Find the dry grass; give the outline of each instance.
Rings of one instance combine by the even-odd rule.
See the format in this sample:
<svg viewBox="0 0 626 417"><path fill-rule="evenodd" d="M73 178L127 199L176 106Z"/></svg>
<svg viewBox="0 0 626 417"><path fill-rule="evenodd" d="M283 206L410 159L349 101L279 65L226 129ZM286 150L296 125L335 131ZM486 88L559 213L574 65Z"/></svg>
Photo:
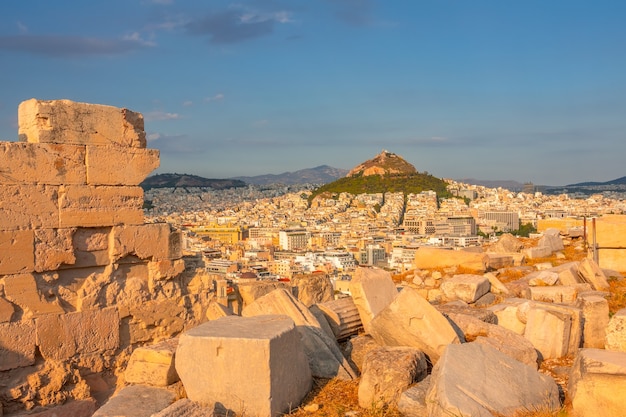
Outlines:
<svg viewBox="0 0 626 417"><path fill-rule="evenodd" d="M328 380L316 379L313 390L309 393L299 408L287 416L294 417L344 417L346 413L353 412L358 412L358 417L402 417L395 407L389 408L370 408L366 409L362 408L358 405L358 380L344 381L336 379ZM306 411L307 406L319 406L319 409L315 411Z"/></svg>
<svg viewBox="0 0 626 417"><path fill-rule="evenodd" d="M610 294L607 299L609 304L609 312L611 316L621 309L626 308L626 278L622 277L621 279L609 279L610 290Z"/></svg>
<svg viewBox="0 0 626 417"><path fill-rule="evenodd" d="M410 281L413 279L414 271L409 271L398 274L392 274L392 281L397 284L400 284L404 282ZM409 278L410 275L410 280Z"/></svg>
<svg viewBox="0 0 626 417"><path fill-rule="evenodd" d="M528 274L528 272L513 268L507 268L502 271L497 277L502 283L506 283L519 280Z"/></svg>

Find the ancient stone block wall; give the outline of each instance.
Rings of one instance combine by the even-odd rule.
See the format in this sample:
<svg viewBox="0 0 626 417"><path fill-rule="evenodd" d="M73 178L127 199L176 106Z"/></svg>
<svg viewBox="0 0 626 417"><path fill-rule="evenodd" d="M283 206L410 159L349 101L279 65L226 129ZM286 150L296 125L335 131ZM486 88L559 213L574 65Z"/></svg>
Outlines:
<svg viewBox="0 0 626 417"><path fill-rule="evenodd" d="M181 247L181 235L167 224L144 224L142 180L159 165L159 150L147 149L142 115L125 109L63 100L43 101L32 99L19 104L19 142L0 142L0 400L6 412L90 396L101 381L93 376L111 369L124 351L134 344L157 341L177 334L187 325L196 325L203 320L199 299L206 298L207 290L194 285L197 294L190 294ZM58 394L49 398L41 397L43 379L28 377L49 368L53 361L61 361L67 374L56 390ZM75 390L85 381L90 389Z"/></svg>

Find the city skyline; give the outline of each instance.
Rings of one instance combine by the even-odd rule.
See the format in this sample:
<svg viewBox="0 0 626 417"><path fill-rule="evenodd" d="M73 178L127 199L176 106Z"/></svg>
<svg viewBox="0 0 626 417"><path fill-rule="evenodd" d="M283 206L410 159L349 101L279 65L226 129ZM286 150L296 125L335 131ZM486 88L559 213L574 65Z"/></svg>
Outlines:
<svg viewBox="0 0 626 417"><path fill-rule="evenodd" d="M154 173L175 172L218 178L284 173L322 165L350 169L386 149L403 157L420 171L427 171L437 177L527 181L537 184L562 185L586 181L607 181L626 176L622 161L626 151L626 26L626 4L619 2L550 1L498 2L327 0L315 2L269 0L219 1L144 0L77 3L67 1L49 2L28 0L0 5L0 140L17 141L17 105L32 97L44 100L63 99L125 107L144 114L149 147L161 149L161 167Z"/></svg>

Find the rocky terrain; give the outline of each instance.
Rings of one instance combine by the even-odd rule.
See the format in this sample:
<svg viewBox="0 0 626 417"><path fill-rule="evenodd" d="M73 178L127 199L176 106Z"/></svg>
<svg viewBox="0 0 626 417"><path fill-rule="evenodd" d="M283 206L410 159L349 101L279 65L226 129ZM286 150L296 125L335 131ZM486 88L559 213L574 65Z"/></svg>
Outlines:
<svg viewBox="0 0 626 417"><path fill-rule="evenodd" d="M39 101L32 99L19 105L19 143L1 143L0 292L0 416L159 417L318 415L323 416L451 416L589 415L622 416L626 385L626 279L621 273L599 268L579 233L549 228L539 238L522 240L506 234L488 247L457 250L422 247L415 252L414 269L396 277L379 268L358 267L349 286L350 296L336 294L328 274L308 274L290 282L243 280L232 284L206 276L200 258L183 256L180 234L165 223L143 223L141 182L158 164L158 152L146 148L142 115L125 109L65 101Z"/></svg>
<svg viewBox="0 0 626 417"><path fill-rule="evenodd" d="M370 160L364 162L351 169L346 176L348 177L359 176L382 175L414 174L418 172L413 165L409 163L400 156L388 151L384 150L382 152Z"/></svg>

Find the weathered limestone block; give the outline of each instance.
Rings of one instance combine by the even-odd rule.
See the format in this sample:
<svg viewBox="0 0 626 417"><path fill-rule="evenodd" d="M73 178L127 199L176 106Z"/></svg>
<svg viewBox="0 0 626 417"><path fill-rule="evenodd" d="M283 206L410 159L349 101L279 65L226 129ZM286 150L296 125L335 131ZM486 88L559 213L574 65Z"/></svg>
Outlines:
<svg viewBox="0 0 626 417"><path fill-rule="evenodd" d="M614 352L590 348L580 350L571 369L568 386L568 392L572 403L573 415L577 417L593 416L599 413L604 417L619 417L624 415L624 398L626 398L626 352Z"/></svg>
<svg viewBox="0 0 626 417"><path fill-rule="evenodd" d="M447 299L451 300L455 300L459 299L470 304L474 302L487 293L490 289L490 283L488 279L482 275L460 274L448 279L444 280L440 287L440 288Z"/></svg>
<svg viewBox="0 0 626 417"><path fill-rule="evenodd" d="M357 268L349 286L353 301L357 308L365 331L369 333L371 320L382 310L390 304L398 296L398 291L393 281L389 272L376 268Z"/></svg>
<svg viewBox="0 0 626 417"><path fill-rule="evenodd" d="M515 261L513 256L505 254L497 253L491 253L487 252L487 270L497 270L502 268L511 267L515 265Z"/></svg>
<svg viewBox="0 0 626 417"><path fill-rule="evenodd" d="M486 266L488 261L488 255L484 253L476 253L465 251L450 250L437 248L425 247L421 247L416 252L414 260L414 267L417 269L432 269L462 266L467 269L483 274L486 270Z"/></svg>
<svg viewBox="0 0 626 417"><path fill-rule="evenodd" d="M55 314L64 313L63 308L58 304L58 300L48 301L43 298L38 290L34 275L30 274L18 274L14 275L8 275L3 278L6 298L13 303L20 307L23 311L22 319L28 319L48 314Z"/></svg>
<svg viewBox="0 0 626 417"><path fill-rule="evenodd" d="M182 334L180 338L175 358L176 368L190 400L206 404L219 402L229 411L243 414L249 410L260 416L277 416L298 406L312 386L312 376L294 322L288 317L280 315L267 315L254 317L242 317L231 316L207 322Z"/></svg>
<svg viewBox="0 0 626 417"><path fill-rule="evenodd" d="M153 290L154 282L164 280L168 280L177 276L184 272L185 268L185 262L181 259L172 260L166 259L168 260L161 260L150 262L148 264L149 280L151 292Z"/></svg>
<svg viewBox="0 0 626 417"><path fill-rule="evenodd" d="M532 259L549 257L552 253L552 249L548 246L538 246L530 248L524 250L523 252L527 259Z"/></svg>
<svg viewBox="0 0 626 417"><path fill-rule="evenodd" d="M438 362L434 367L431 374L431 385L426 398L428 416L441 417L453 415L479 417L493 417L494 413L502 415L513 415L517 412L547 407L553 412L560 408L558 387L552 378L540 373L534 368L517 361L489 346L473 343L449 345Z"/></svg>
<svg viewBox="0 0 626 417"><path fill-rule="evenodd" d="M186 398L184 398L175 402L163 410L149 417L218 417L217 411L215 405L209 406L202 405Z"/></svg>
<svg viewBox="0 0 626 417"><path fill-rule="evenodd" d="M606 330L606 339L605 348L608 350L615 351L626 352L626 308L618 311L611 317Z"/></svg>
<svg viewBox="0 0 626 417"><path fill-rule="evenodd" d="M93 146L87 145L86 150L87 184L92 185L114 185L131 186L138 185L155 169L159 167L159 150L155 149L123 148L116 146Z"/></svg>
<svg viewBox="0 0 626 417"><path fill-rule="evenodd" d="M76 251L90 252L99 251L107 251L109 247L109 238L112 228L110 227L98 227L82 228L76 228L72 238L72 245Z"/></svg>
<svg viewBox="0 0 626 417"><path fill-rule="evenodd" d="M590 293L592 294L579 294L577 306L582 310L583 322L583 347L588 348L597 348L601 349L605 347L606 335L606 330L609 323L609 310L608 301L603 297Z"/></svg>
<svg viewBox="0 0 626 417"><path fill-rule="evenodd" d="M583 318L581 309L574 306L541 302L533 301L528 301L520 304L517 311L518 317L521 321L527 322L527 312L534 308L538 308L564 314L572 319L569 333L569 343L567 349L567 354L575 355L579 348L581 347L583 334ZM537 329L532 329L528 330L528 322L526 328L528 332L542 331Z"/></svg>
<svg viewBox="0 0 626 417"><path fill-rule="evenodd" d="M560 236L560 231L554 228L550 228L545 230L542 237L539 239L538 246L543 247L549 247L552 252L562 251L564 248L563 242Z"/></svg>
<svg viewBox="0 0 626 417"><path fill-rule="evenodd" d="M76 259L72 267L75 268L82 268L107 265L111 263L109 255L109 239L112 227L80 227L72 229L76 231L73 234L71 244L73 249L73 253Z"/></svg>
<svg viewBox="0 0 626 417"><path fill-rule="evenodd" d="M520 320L517 313L520 304L525 301L518 299L506 299L504 302L487 308L495 313L498 319L497 324L520 335L524 335L526 323ZM510 300L520 300L515 302L516 301L511 302Z"/></svg>
<svg viewBox="0 0 626 417"><path fill-rule="evenodd" d="M84 146L58 144L44 144L9 142L0 142L0 184L41 184L50 185L73 184L86 184L85 158L85 150Z"/></svg>
<svg viewBox="0 0 626 417"><path fill-rule="evenodd" d="M168 339L182 331L185 326L185 320L187 312L184 306L180 305L176 299L166 299L157 301L153 300L130 306L129 313L132 319L129 323L129 327L130 343L143 342Z"/></svg>
<svg viewBox="0 0 626 417"><path fill-rule="evenodd" d="M114 227L112 232L113 236L113 246L110 255L114 261L129 255L134 255L141 259L149 259L154 261L163 260L174 259L170 244L170 236L171 230L169 224L165 223L149 223L151 224L131 225L124 225Z"/></svg>
<svg viewBox="0 0 626 417"><path fill-rule="evenodd" d="M531 286L529 289L529 299L537 301L568 304L576 304L578 292L576 287L572 286Z"/></svg>
<svg viewBox="0 0 626 417"><path fill-rule="evenodd" d="M555 272L548 270L541 270L530 274L525 278L529 278L529 286L552 286L556 284L560 276Z"/></svg>
<svg viewBox="0 0 626 417"><path fill-rule="evenodd" d="M264 296L278 289L283 289L291 292L291 287L289 283L276 281L270 282L258 281L256 282L244 282L237 284L236 288L239 294L242 299L244 308L252 303L259 298Z"/></svg>
<svg viewBox="0 0 626 417"><path fill-rule="evenodd" d="M537 353L531 342L513 331L497 325L482 321L470 316L464 314L448 313L447 315L454 325L462 331L465 340L481 344L487 344L510 357L535 368L539 366Z"/></svg>
<svg viewBox="0 0 626 417"><path fill-rule="evenodd" d="M0 323L3 323L12 321L13 316L15 312L15 309L12 303L1 297L0 298Z"/></svg>
<svg viewBox="0 0 626 417"><path fill-rule="evenodd" d="M345 340L350 337L359 333L363 328L358 310L351 296L338 299L318 304L316 305L323 313L336 339L339 341Z"/></svg>
<svg viewBox="0 0 626 417"><path fill-rule="evenodd" d="M64 278L65 280L73 282L72 289L76 296L67 301L79 311L99 309L114 303L108 303L106 296L107 291L112 284L115 288L110 292L120 291L119 284L114 283L118 265L109 265L104 267L84 268L77 269L59 270L58 273L60 279ZM125 316L120 313L121 317Z"/></svg>
<svg viewBox="0 0 626 417"><path fill-rule="evenodd" d="M555 311L541 308L530 308L526 314L527 321L526 324L525 336L541 354L543 359L560 358L567 355L570 341L570 333L572 326L572 317L564 312Z"/></svg>
<svg viewBox="0 0 626 417"><path fill-rule="evenodd" d="M523 244L520 239L516 237L509 233L506 233L501 235L496 243L492 247L491 245L490 251L497 253L515 253L520 252L523 248Z"/></svg>
<svg viewBox="0 0 626 417"><path fill-rule="evenodd" d="M35 266L34 255L34 234L32 230L15 230L13 231L0 231L0 275L7 274L11 274L27 272L32 272Z"/></svg>
<svg viewBox="0 0 626 417"><path fill-rule="evenodd" d="M450 317L450 314L461 314L472 317L483 322L497 325L498 319L495 313L489 309L477 308L460 301L455 302L452 302L435 306L435 308L446 316Z"/></svg>
<svg viewBox="0 0 626 417"><path fill-rule="evenodd" d="M551 261L549 261L545 262L535 263L534 266L538 271L545 271L550 269L553 268L553 265Z"/></svg>
<svg viewBox="0 0 626 417"><path fill-rule="evenodd" d="M18 108L18 132L20 141L34 143L52 143L106 145L114 145L126 147L146 148L146 141L143 116L139 113L127 109L104 105L74 102L69 100L56 100L46 101L32 99L21 102Z"/></svg>
<svg viewBox="0 0 626 417"><path fill-rule="evenodd" d="M148 267L146 263L129 263L125 264L114 265L116 269L111 273L111 282L105 287L100 289L102 297L100 301L102 306L117 305L120 310L127 308L131 309L135 308L142 309L152 298L149 290L148 281Z"/></svg>
<svg viewBox="0 0 626 417"><path fill-rule="evenodd" d="M579 262L569 262L552 268L549 270L558 274L558 278L561 285L575 285L581 282L580 277L578 271Z"/></svg>
<svg viewBox="0 0 626 417"><path fill-rule="evenodd" d="M319 309L318 305L314 304L309 307L310 313L316 318L320 325L323 331L330 337L336 340L335 334L333 332L323 312Z"/></svg>
<svg viewBox="0 0 626 417"><path fill-rule="evenodd" d="M53 228L59 227L59 214L58 199L59 187L46 185L4 185L0 184L0 209L3 213L0 217L0 230L6 231L24 229Z"/></svg>
<svg viewBox="0 0 626 417"><path fill-rule="evenodd" d="M164 387L173 384L179 380L174 361L176 349L178 345L178 339L170 339L153 345L140 347L136 348L132 353L124 373L125 381L132 384L140 384Z"/></svg>
<svg viewBox="0 0 626 417"><path fill-rule="evenodd" d="M348 340L345 345L344 351L346 356L355 369L361 372L363 368L363 365L366 355L372 350L382 346L374 340L369 334L361 334Z"/></svg>
<svg viewBox="0 0 626 417"><path fill-rule="evenodd" d="M609 291L610 289L606 276L600 267L591 259L586 258L580 262L578 272L584 282L591 284L594 289L598 291Z"/></svg>
<svg viewBox="0 0 626 417"><path fill-rule="evenodd" d="M412 384L425 378L427 374L427 362L424 353L415 348L407 347L380 347L369 352L365 359L358 389L358 398L359 406L366 409L377 408L392 404L396 404L401 394Z"/></svg>
<svg viewBox="0 0 626 417"><path fill-rule="evenodd" d="M410 287L406 287L399 294L394 301L371 320L370 333L374 339L382 345L391 346L405 346L414 347L421 350L428 355L432 363L436 362L447 345L460 342L455 331L446 318L426 300Z"/></svg>
<svg viewBox="0 0 626 417"><path fill-rule="evenodd" d="M35 356L36 338L35 323L31 320L9 323L0 323L0 371L8 370L35 364Z"/></svg>
<svg viewBox="0 0 626 417"><path fill-rule="evenodd" d="M59 227L87 227L112 226L117 224L136 225L143 224L143 191L141 187L135 186L86 186L70 185L61 187L59 191Z"/></svg>
<svg viewBox="0 0 626 417"><path fill-rule="evenodd" d="M487 273L483 276L485 277L489 280L490 284L490 291L495 294L505 295L505 296L509 294L509 291L505 285L492 273Z"/></svg>
<svg viewBox="0 0 626 417"><path fill-rule="evenodd" d="M397 407L403 417L424 417L428 415L426 400L427 393L430 388L431 378L429 375L421 381L415 384L407 390L402 393L398 401Z"/></svg>
<svg viewBox="0 0 626 417"><path fill-rule="evenodd" d="M334 300L334 290L331 281L327 274L321 273L296 275L290 280L293 287L293 293L299 301L308 307L312 305Z"/></svg>
<svg viewBox="0 0 626 417"><path fill-rule="evenodd" d="M161 411L166 408L175 401L176 396L173 392L163 388L153 387L142 385L131 385L121 389L94 413L92 417L149 417L156 413Z"/></svg>
<svg viewBox="0 0 626 417"><path fill-rule="evenodd" d="M44 359L65 360L77 354L85 354L101 352L117 349L119 345L119 317L115 306L100 310L96 310L70 313L59 315L50 314L36 319L37 333L37 343Z"/></svg>
<svg viewBox="0 0 626 417"><path fill-rule="evenodd" d="M69 228L61 229L36 229L34 232L34 242L35 246L34 250L35 268L36 272L53 271L64 265L75 265L77 260L74 251L72 243L72 239L75 229Z"/></svg>
<svg viewBox="0 0 626 417"><path fill-rule="evenodd" d="M357 376L343 355L335 339L326 333L315 316L287 290L278 289L256 300L244 308L241 316L250 317L264 315L287 315L294 321L297 330L300 334L304 350L308 358L312 373L314 377L329 378L338 377L344 379L351 379Z"/></svg>

